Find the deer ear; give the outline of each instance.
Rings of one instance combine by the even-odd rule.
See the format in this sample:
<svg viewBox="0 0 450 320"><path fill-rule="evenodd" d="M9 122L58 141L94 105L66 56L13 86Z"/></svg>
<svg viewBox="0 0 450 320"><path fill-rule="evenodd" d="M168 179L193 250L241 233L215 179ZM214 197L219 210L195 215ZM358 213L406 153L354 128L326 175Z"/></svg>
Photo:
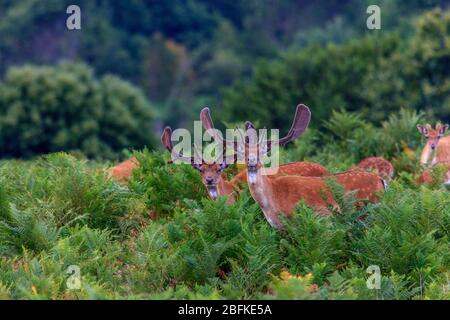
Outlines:
<svg viewBox="0 0 450 320"><path fill-rule="evenodd" d="M201 166L201 164L193 163L191 164L193 168L199 171L201 171L202 164Z"/></svg>
<svg viewBox="0 0 450 320"><path fill-rule="evenodd" d="M245 130L251 129L255 129L254 125L249 121L246 121L245 124Z"/></svg>
<svg viewBox="0 0 450 320"><path fill-rule="evenodd" d="M416 126L418 130L422 135L426 135L428 132L427 128L424 126L418 124L417 126Z"/></svg>
<svg viewBox="0 0 450 320"><path fill-rule="evenodd" d="M161 142L166 149L167 149L170 153L173 147L171 141L172 129L168 126L164 128L161 138Z"/></svg>
<svg viewBox="0 0 450 320"><path fill-rule="evenodd" d="M443 124L439 130L439 134L441 135L445 134L445 133L448 129L449 128L449 124L444 124L444 126Z"/></svg>

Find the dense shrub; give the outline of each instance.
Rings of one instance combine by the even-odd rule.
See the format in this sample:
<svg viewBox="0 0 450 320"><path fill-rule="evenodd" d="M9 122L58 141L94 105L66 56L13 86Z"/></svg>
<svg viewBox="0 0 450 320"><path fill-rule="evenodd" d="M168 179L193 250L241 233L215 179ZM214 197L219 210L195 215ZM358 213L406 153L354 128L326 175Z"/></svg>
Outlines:
<svg viewBox="0 0 450 320"><path fill-rule="evenodd" d="M63 64L55 67L40 67L28 66L11 68L6 75L4 82L0 84L0 153L2 157L28 157L38 154L59 151L80 151L90 157L112 157L124 148L140 147L153 145L152 130L152 110L142 92L116 77L106 76L98 80L93 75L92 70L83 65Z"/></svg>
<svg viewBox="0 0 450 320"><path fill-rule="evenodd" d="M7 161L2 163L0 190L0 296L4 298L48 299L155 299L241 298L312 299L412 299L423 298L448 299L448 293L443 289L449 264L448 241L450 202L447 190L440 186L416 187L402 171L400 178L392 182L380 203L356 210L352 196L344 193L342 188L329 182L342 211L327 217L319 217L304 205L299 205L293 220L285 220L287 231L281 233L266 222L260 209L245 189L233 206L225 205L225 198L214 202L201 193L167 183L171 181L193 187L199 183L198 174L186 166L165 165L165 156L145 151L136 155L144 165L134 173L129 189L107 179L100 163L91 163L62 154L55 154L30 162ZM380 290L371 290L366 287L367 269L371 265L379 266L382 273ZM81 287L77 290L68 290L68 267L77 265L81 272ZM170 194L171 207L162 205L163 189ZM151 220L149 211L159 213L161 219Z"/></svg>
<svg viewBox="0 0 450 320"><path fill-rule="evenodd" d="M436 183L429 186L417 186L414 179L420 172L418 157L419 135L414 128L421 114L403 110L393 114L379 126L371 125L362 115L344 111L334 112L322 131L313 130L297 142L293 148L282 151L282 162L304 158L320 162L333 170L344 169L365 156L376 152L395 160L397 174L378 202L358 210L353 194L346 194L341 186L331 180L327 181L341 210L330 216L320 217L303 204L299 204L292 220L284 219L287 231L278 231L267 223L261 210L245 188L234 205L226 205L224 197L215 202L209 199L201 183L200 175L188 165L167 164L168 155L147 150L134 153L140 163L126 187L108 179L104 163L88 161L61 153L52 154L30 161L3 161L0 166L0 297L34 299L215 299L219 298L244 299L450 299L446 287L449 262L448 246L450 201L448 189ZM367 287L367 267L378 265L382 275L380 289L372 290ZM68 290L68 267L79 266L81 273L81 288L76 290ZM361 133L371 131L374 143ZM443 174L438 167L432 175Z"/></svg>

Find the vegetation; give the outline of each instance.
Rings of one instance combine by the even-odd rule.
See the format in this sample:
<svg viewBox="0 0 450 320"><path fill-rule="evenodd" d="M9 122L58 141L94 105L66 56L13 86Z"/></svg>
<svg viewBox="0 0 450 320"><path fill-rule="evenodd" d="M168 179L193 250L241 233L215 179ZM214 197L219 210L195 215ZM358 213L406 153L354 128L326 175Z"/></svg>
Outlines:
<svg viewBox="0 0 450 320"><path fill-rule="evenodd" d="M448 249L450 200L449 191L439 184L418 187L413 180L421 169L407 164L418 160L396 161L396 177L382 197L381 202L358 211L351 196L344 194L338 185L330 185L342 209L341 213L322 218L300 202L293 220L284 220L288 231L282 232L273 228L266 222L260 209L245 189L233 206L225 205L225 199L211 202L201 184L198 173L188 165L167 165L168 155L146 150L134 154L142 165L134 171L127 188L109 179L103 163L84 160L62 153L45 156L33 161L4 161L0 167L0 297L8 299L156 299L218 299L449 299L447 279L450 255ZM344 129L352 125L367 126L362 116L337 112L326 126L336 134L327 141L322 151L312 148L306 152L311 160L328 163L333 170L359 159L345 141L352 141L359 129ZM380 128L370 127L378 136L389 130L389 125L399 128L407 121L418 121L410 114L403 112L393 117ZM382 276L380 289L369 289L366 284L368 276L366 269L373 265L379 266ZM283 161L303 153L312 137L306 136L291 149L283 152ZM68 267L74 265L80 268L82 286L78 289L70 289ZM398 158L405 152L395 143L384 147ZM417 140L419 133L412 131L402 138L409 144ZM374 152L363 140L355 144ZM339 152L339 157L332 162L333 152Z"/></svg>
<svg viewBox="0 0 450 320"><path fill-rule="evenodd" d="M368 0L293 0L271 1L245 0L207 0L142 1L78 0L82 16L82 30L69 32L65 27L66 9L72 2L68 0L25 0L21 1L2 1L0 7L0 77L4 77L10 67L23 64L52 65L65 61L87 63L99 77L110 73L125 79L142 89L157 109L157 128L163 123L179 126L190 126L203 105L223 106L227 121L245 120L245 115L252 114L269 125L285 124L279 117L300 101L313 106L317 119L326 119L332 108L363 109L375 120L384 120L386 112L402 107L435 110L437 116L448 117L448 67L448 14L434 12L416 21L415 17L434 8L446 9L448 0L410 0L407 5L401 0L377 0L382 12L382 30L370 30L366 28L367 6L374 3ZM222 90L235 83L233 91L222 95ZM241 111L243 103L248 113ZM273 120L267 117L272 114L276 115Z"/></svg>
<svg viewBox="0 0 450 320"><path fill-rule="evenodd" d="M450 299L448 283L449 269L450 190L439 183L444 168L433 168L431 185L418 186L414 180L423 170L418 161L422 143L416 123L450 120L450 13L445 0L381 0L382 30L368 30L365 25L369 0L265 1L253 0L77 1L82 13L82 30L69 32L65 27L67 0L0 0L0 299ZM298 102L312 108L312 125L300 139L280 152L281 163L304 160L320 163L333 172L345 170L367 156L383 156L395 165L395 177L378 202L357 210L352 194L345 194L338 184L329 184L342 211L326 218L318 216L303 203L299 203L293 219L284 221L287 231L278 231L270 226L247 190L242 191L237 202L229 207L222 198L215 202L209 199L197 171L186 165L167 164L168 154L158 151L157 137L164 125L190 128L201 107L211 105L217 126L242 126L243 120L251 120L258 127L286 129ZM111 179L108 172L114 158L134 155L141 163L125 186ZM370 289L366 283L370 266L379 266L381 273L380 289ZM238 169L231 167L226 174L233 175Z"/></svg>
<svg viewBox="0 0 450 320"><path fill-rule="evenodd" d="M0 87L0 129L0 151L3 157L29 157L35 155L64 150L81 152L90 157L112 158L121 149L154 145L154 139L150 134L153 115L151 107L142 92L125 82L113 76L105 76L98 80L94 78L92 71L85 65L64 64L53 67L40 67L24 66L10 69Z"/></svg>
<svg viewBox="0 0 450 320"><path fill-rule="evenodd" d="M425 110L443 121L450 120L449 88L448 83L449 75L447 66L450 56L449 40L450 14L439 11L431 11L416 20L413 34L404 42L398 33L386 33L382 35L371 35L342 46L330 44L324 47L311 46L304 50L288 52L280 60L263 62L257 65L250 81L240 81L224 93L224 110L223 115L227 121L245 120L249 118L257 119L266 125L279 128L288 126L289 117L285 117L299 101L312 107L314 125L321 126L320 120L328 118L332 110L340 108L351 111L357 110L366 114L369 119L376 122L386 119L390 112L403 108L414 110Z"/></svg>

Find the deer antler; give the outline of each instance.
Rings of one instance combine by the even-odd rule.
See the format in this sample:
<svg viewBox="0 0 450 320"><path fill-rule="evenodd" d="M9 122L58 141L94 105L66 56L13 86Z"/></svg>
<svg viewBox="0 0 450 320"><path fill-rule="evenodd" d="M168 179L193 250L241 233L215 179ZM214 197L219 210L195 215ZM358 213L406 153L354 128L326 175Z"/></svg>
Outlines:
<svg viewBox="0 0 450 320"><path fill-rule="evenodd" d="M290 129L287 135L277 141L272 140L268 141L265 141L265 134L261 139L261 136L258 143L267 143L268 150L271 150L272 144L277 143L282 146L283 146L292 141L296 139L301 135L302 135L308 126L311 118L311 113L308 107L302 104L299 104L296 109L294 119ZM255 129L254 125L249 121L245 121L245 127L246 131L250 129Z"/></svg>
<svg viewBox="0 0 450 320"><path fill-rule="evenodd" d="M296 111L293 122L291 128L286 136L280 139L279 139L278 143L283 146L292 141L296 139L301 135L302 135L308 126L311 118L311 113L309 109L306 105L300 104L296 107Z"/></svg>
<svg viewBox="0 0 450 320"><path fill-rule="evenodd" d="M168 126L164 128L161 138L161 142L166 149L172 154L173 146L171 139L172 133L172 128ZM181 154L180 153L176 154L174 152L174 156L178 159L188 163L194 163L194 157L192 156L188 157ZM169 161L168 163L172 163L174 161L170 160Z"/></svg>
<svg viewBox="0 0 450 320"><path fill-rule="evenodd" d="M226 154L227 146L228 145L233 145L233 149L235 152L234 158L234 162L237 162L237 155L238 141L234 140L230 140L224 139L220 133L216 130L211 117L209 107L205 107L201 110L200 115L200 119L204 127L214 140L216 143L221 144L223 145L222 156Z"/></svg>

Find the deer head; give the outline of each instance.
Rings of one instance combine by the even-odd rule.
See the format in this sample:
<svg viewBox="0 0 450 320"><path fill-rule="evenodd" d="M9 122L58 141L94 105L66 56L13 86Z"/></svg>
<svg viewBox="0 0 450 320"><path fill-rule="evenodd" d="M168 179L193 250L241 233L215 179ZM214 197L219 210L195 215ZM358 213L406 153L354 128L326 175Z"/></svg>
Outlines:
<svg viewBox="0 0 450 320"><path fill-rule="evenodd" d="M420 125L417 125L417 128L422 135L427 139L427 143L431 149L432 150L436 150L439 143L439 140L443 137L445 133L448 129L449 128L449 124L445 124L443 125L439 123L437 123L434 130L429 123L424 126Z"/></svg>
<svg viewBox="0 0 450 320"><path fill-rule="evenodd" d="M245 136L239 129L240 141L224 139L220 133L215 128L210 115L210 111L208 107L203 108L200 114L201 121L204 127L217 143L223 143L223 150L227 150L227 146L232 145L235 152L234 161L236 162L237 158L244 159L249 171L249 177L257 177L253 174L262 166L261 158L270 151L274 145L279 145L283 146L299 137L305 130L308 126L311 117L311 113L308 107L300 103L297 107L292 125L287 135L281 139L275 140L266 140L265 135L265 129L262 134L257 140L257 133L252 123L248 121L245 122Z"/></svg>
<svg viewBox="0 0 450 320"><path fill-rule="evenodd" d="M163 132L161 137L161 141L164 146L175 158L191 165L195 169L199 172L202 178L202 182L205 186L207 190L210 197L214 200L218 197L217 187L220 182L222 178L222 173L228 166L225 161L221 161L223 158L223 154L221 151L212 162L205 161L198 147L194 144L193 149L196 154L197 158L202 160L200 164L196 163L193 155L189 156L185 156L180 154L173 154L173 145L171 139L172 131L170 127L166 127ZM168 161L171 163L173 161Z"/></svg>
<svg viewBox="0 0 450 320"><path fill-rule="evenodd" d="M245 126L246 132L245 136L241 135L241 139L245 147L245 155L244 160L246 164L248 172L249 183L254 184L257 182L257 173L262 167L261 159L270 151L274 145L279 145L283 146L296 139L303 134L309 124L311 116L311 112L307 106L301 104L297 106L293 122L287 135L280 139L276 140L266 140L266 132L264 129L257 142L256 139L256 131L253 125L250 121L246 121Z"/></svg>

